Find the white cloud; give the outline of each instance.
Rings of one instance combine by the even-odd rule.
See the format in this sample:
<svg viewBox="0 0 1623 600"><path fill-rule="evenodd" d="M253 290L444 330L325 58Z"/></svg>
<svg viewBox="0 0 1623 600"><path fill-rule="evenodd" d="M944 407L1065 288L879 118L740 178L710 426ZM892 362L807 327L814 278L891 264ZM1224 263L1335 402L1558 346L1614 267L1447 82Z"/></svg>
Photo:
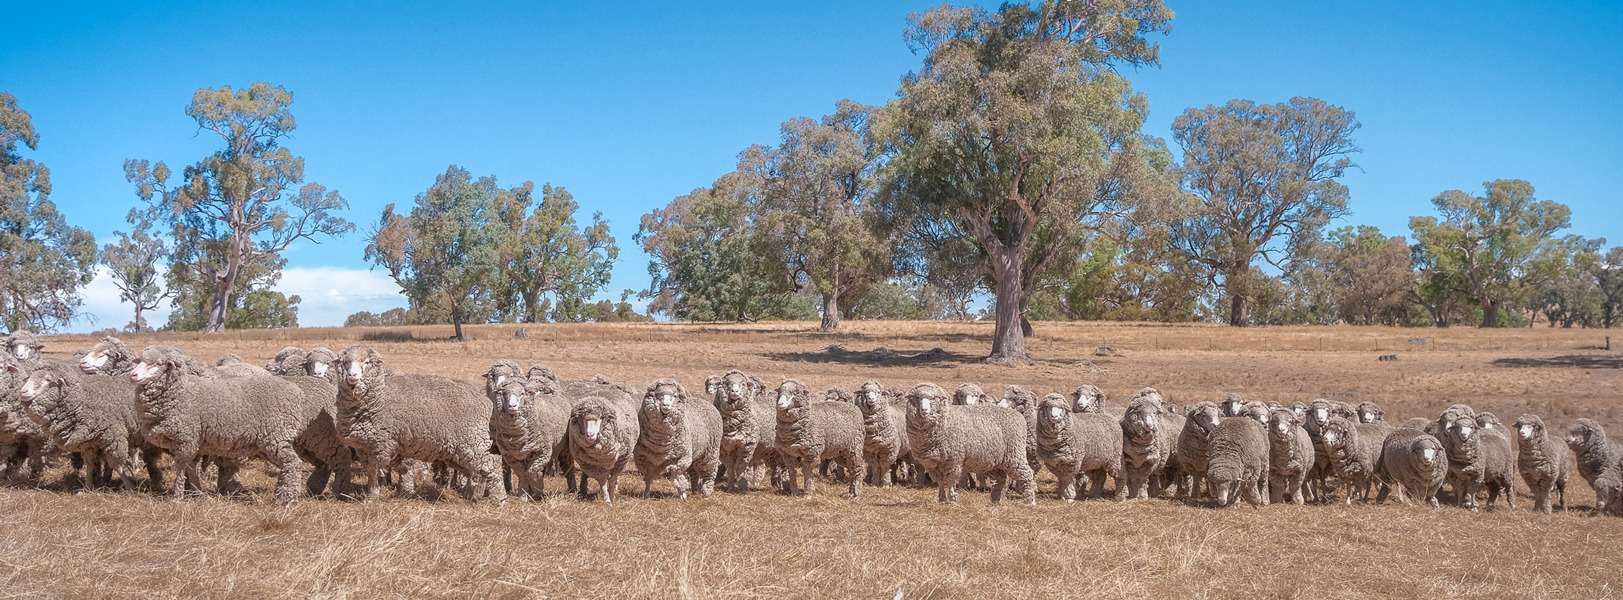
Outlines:
<svg viewBox="0 0 1623 600"><path fill-rule="evenodd" d="M362 268L328 267L291 267L284 270L276 289L284 294L300 296L299 325L309 327L342 325L347 316L362 310L379 312L408 304L396 284L386 274ZM78 317L65 331L82 333L105 328L121 328L133 318L132 306L122 301L106 267L98 267L95 278L82 292L84 301ZM171 309L166 299L158 309L145 313L149 325L160 326L167 321Z"/></svg>

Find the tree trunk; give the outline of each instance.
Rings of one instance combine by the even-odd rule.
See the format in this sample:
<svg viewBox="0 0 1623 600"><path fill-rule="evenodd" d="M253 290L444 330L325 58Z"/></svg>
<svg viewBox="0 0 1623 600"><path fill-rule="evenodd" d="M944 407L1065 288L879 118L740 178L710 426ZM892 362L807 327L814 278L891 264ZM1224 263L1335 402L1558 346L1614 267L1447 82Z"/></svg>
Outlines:
<svg viewBox="0 0 1623 600"><path fill-rule="evenodd" d="M1249 272L1241 273L1239 269L1232 269L1225 276L1225 286L1230 297L1229 324L1236 327L1242 327L1246 325L1246 316L1248 287L1245 278L1249 276ZM1250 265L1246 265L1247 271Z"/></svg>
<svg viewBox="0 0 1623 600"><path fill-rule="evenodd" d="M541 316L537 314L539 311L539 294L531 292L522 293L525 310L525 314L522 318L524 323L538 323L542 322Z"/></svg>
<svg viewBox="0 0 1623 600"><path fill-rule="evenodd" d="M1030 364L1031 360L1026 350L1024 331L1021 326L1020 301L1022 290L1022 264L1015 252L1005 252L992 255L995 284L995 329L992 353L987 357L987 362L1012 365L1021 364Z"/></svg>
<svg viewBox="0 0 1623 600"><path fill-rule="evenodd" d="M452 317L454 329L454 333L452 339L457 341L461 341L465 339L463 333L463 321L460 309L453 309L452 313Z"/></svg>
<svg viewBox="0 0 1623 600"><path fill-rule="evenodd" d="M823 294L822 320L819 329L822 331L834 331L838 329L841 321L838 298L837 293L829 292Z"/></svg>
<svg viewBox="0 0 1623 600"><path fill-rule="evenodd" d="M146 328L143 316L143 307L138 301L135 305L134 312L133 325L136 331L144 331Z"/></svg>
<svg viewBox="0 0 1623 600"><path fill-rule="evenodd" d="M1499 327L1498 302L1494 300L1485 300L1480 303L1483 313L1480 328L1494 328Z"/></svg>
<svg viewBox="0 0 1623 600"><path fill-rule="evenodd" d="M214 292L206 331L211 333L223 331L230 297L246 256L248 240L245 235L233 235L232 244L227 254L227 266L224 274L216 274Z"/></svg>

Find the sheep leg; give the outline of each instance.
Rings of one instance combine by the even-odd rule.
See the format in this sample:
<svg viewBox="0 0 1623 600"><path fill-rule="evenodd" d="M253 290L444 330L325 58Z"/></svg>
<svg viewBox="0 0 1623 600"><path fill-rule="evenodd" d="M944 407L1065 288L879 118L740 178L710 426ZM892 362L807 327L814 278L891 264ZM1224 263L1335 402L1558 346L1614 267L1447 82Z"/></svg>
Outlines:
<svg viewBox="0 0 1623 600"><path fill-rule="evenodd" d="M330 468L326 463L317 462L306 480L306 492L311 497L318 497L325 491L332 473Z"/></svg>
<svg viewBox="0 0 1623 600"><path fill-rule="evenodd" d="M1501 486L1506 505L1507 510L1511 511L1515 511L1515 495L1512 481L1508 478L1501 481Z"/></svg>
<svg viewBox="0 0 1623 600"><path fill-rule="evenodd" d="M860 452L848 452L842 461L842 463L847 474L848 488L848 494L852 499L860 497L862 489L862 479L861 474L865 471L867 466Z"/></svg>
<svg viewBox="0 0 1623 600"><path fill-rule="evenodd" d="M284 443L272 449L267 457L277 468L277 480L274 493L276 504L284 506L289 505L299 497L300 467L302 463L291 443Z"/></svg>
<svg viewBox="0 0 1623 600"><path fill-rule="evenodd" d="M1057 495L1060 500L1067 504L1073 503L1077 495L1078 479L1074 468L1068 465L1059 465L1057 469L1054 465L1050 465L1050 469L1055 473L1058 487Z"/></svg>
<svg viewBox="0 0 1623 600"><path fill-rule="evenodd" d="M809 496L814 494L815 490L815 479L814 472L819 462L816 458L806 458L801 460L801 481L802 485L798 492L801 495Z"/></svg>
<svg viewBox="0 0 1623 600"><path fill-rule="evenodd" d="M481 452L465 458L468 463L467 468L470 485L476 485L476 490L483 490L486 497L500 503L505 503L507 499L506 490L500 484L500 458L496 455Z"/></svg>
<svg viewBox="0 0 1623 600"><path fill-rule="evenodd" d="M519 497L538 501L544 498L544 476L552 461L545 460L533 460L526 465L521 465L523 470L517 470L517 488L510 491ZM511 473L516 470L509 469L505 471Z"/></svg>
<svg viewBox="0 0 1623 600"><path fill-rule="evenodd" d="M149 479L149 487L154 490L163 489L163 475L158 462L159 456L159 450L153 446L145 445L140 450L141 457L146 469Z"/></svg>
<svg viewBox="0 0 1623 600"><path fill-rule="evenodd" d="M685 474L681 472L673 472L669 478L678 498L685 500L689 496L690 482L689 477ZM645 494L647 493L645 487Z"/></svg>
<svg viewBox="0 0 1623 600"><path fill-rule="evenodd" d="M1567 510L1565 495L1565 483L1558 480L1555 484L1555 488L1559 495L1559 505L1562 512L1566 512Z"/></svg>
<svg viewBox="0 0 1623 600"><path fill-rule="evenodd" d="M600 483L602 491L603 502L608 503L612 503L614 499L618 497L618 493L619 473L611 473L607 475L607 480Z"/></svg>
<svg viewBox="0 0 1623 600"><path fill-rule="evenodd" d="M196 457L196 447L181 447L170 450L177 468L183 469L186 477L177 476L171 483L170 493L173 498L178 499L184 498L186 491L186 481L200 481L201 476Z"/></svg>
<svg viewBox="0 0 1623 600"><path fill-rule="evenodd" d="M939 466L938 488L938 502L945 503L956 503L958 499L958 483L962 480L963 474L961 465ZM938 473L932 473L933 477Z"/></svg>
<svg viewBox="0 0 1623 600"><path fill-rule="evenodd" d="M1241 481L1239 485L1241 493L1246 502L1254 508L1257 508L1264 504L1261 491L1257 481Z"/></svg>

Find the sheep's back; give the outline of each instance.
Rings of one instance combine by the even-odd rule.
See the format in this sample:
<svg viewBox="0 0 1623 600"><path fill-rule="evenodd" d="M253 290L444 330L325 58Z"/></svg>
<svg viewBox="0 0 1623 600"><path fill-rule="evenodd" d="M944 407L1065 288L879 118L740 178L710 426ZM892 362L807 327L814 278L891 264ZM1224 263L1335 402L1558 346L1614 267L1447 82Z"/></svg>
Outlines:
<svg viewBox="0 0 1623 600"><path fill-rule="evenodd" d="M1026 459L1025 445L1026 425L1024 417L1016 411L990 404L946 406L946 424L949 435L963 450L963 468L965 472L980 472L1011 469L1016 463L1024 463Z"/></svg>

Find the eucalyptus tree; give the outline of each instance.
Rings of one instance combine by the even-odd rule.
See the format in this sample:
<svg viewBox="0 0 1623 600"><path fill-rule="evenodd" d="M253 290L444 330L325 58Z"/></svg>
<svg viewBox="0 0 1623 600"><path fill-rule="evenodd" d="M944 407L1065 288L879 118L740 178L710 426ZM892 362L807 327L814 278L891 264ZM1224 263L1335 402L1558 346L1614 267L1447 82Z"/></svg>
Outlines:
<svg viewBox="0 0 1623 600"><path fill-rule="evenodd" d="M70 323L82 301L79 290L93 279L97 261L95 240L87 230L69 225L50 198L52 189L49 168L22 155L22 148L36 150L40 139L29 114L19 107L14 96L0 91L0 323L8 330L25 329L49 330Z"/></svg>

